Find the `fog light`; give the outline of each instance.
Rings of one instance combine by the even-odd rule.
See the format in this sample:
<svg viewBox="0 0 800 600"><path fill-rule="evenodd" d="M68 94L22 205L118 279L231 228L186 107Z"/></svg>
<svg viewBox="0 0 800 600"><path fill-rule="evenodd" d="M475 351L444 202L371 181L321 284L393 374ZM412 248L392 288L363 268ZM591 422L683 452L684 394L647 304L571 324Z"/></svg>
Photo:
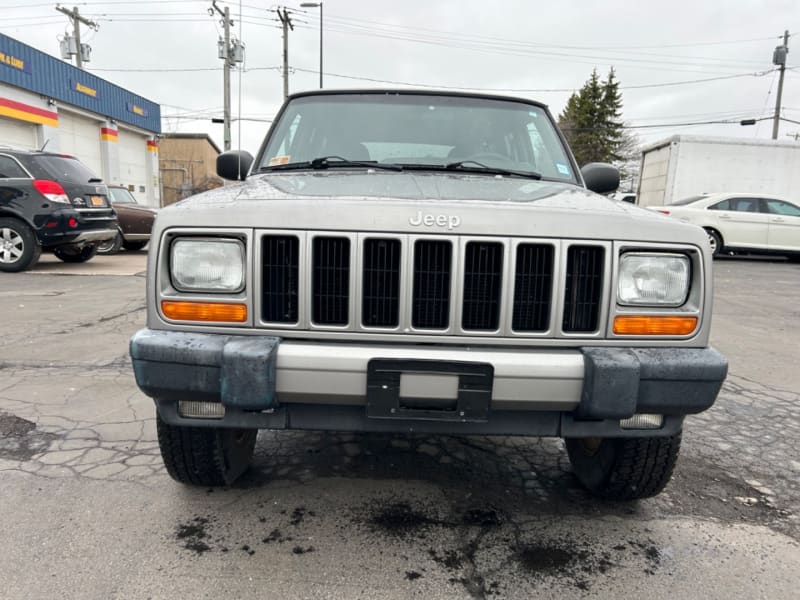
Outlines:
<svg viewBox="0 0 800 600"><path fill-rule="evenodd" d="M222 419L225 415L225 407L221 403L215 402L191 401L178 401L178 412L180 416L188 418L209 419Z"/></svg>
<svg viewBox="0 0 800 600"><path fill-rule="evenodd" d="M628 430L636 429L643 430L649 430L660 429L663 424L663 415L649 414L636 414L631 417L620 421L620 428Z"/></svg>

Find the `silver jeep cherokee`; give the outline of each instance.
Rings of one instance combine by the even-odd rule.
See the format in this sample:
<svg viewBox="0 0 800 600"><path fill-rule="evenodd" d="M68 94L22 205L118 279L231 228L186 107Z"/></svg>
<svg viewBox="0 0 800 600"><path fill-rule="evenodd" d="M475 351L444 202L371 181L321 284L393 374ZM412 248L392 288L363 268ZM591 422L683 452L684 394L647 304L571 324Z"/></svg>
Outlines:
<svg viewBox="0 0 800 600"><path fill-rule="evenodd" d="M218 158L218 174L241 183L195 196L161 211L152 234L147 277L147 327L133 336L130 349L138 386L156 401L159 445L169 475L181 482L202 485L229 485L249 466L259 428L471 435L562 436L577 477L592 494L627 500L658 494L669 480L679 451L683 418L711 407L728 370L725 358L708 345L712 302L711 253L704 230L600 196L617 188L619 175L610 165L592 164L580 171L545 105L527 100L483 95L409 91L364 90L297 93L285 102L255 160L246 152L227 152Z"/></svg>

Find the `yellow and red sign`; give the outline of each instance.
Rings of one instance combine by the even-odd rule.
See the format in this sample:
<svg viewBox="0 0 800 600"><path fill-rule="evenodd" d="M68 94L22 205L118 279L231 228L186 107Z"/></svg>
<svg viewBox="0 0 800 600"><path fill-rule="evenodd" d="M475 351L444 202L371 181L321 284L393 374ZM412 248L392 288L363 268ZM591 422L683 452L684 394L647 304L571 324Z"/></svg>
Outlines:
<svg viewBox="0 0 800 600"><path fill-rule="evenodd" d="M5 98L0 97L0 116L2 116L33 123L51 126L52 127L58 127L58 113L50 111Z"/></svg>
<svg viewBox="0 0 800 600"><path fill-rule="evenodd" d="M144 108L140 106L133 103L126 103L127 110L132 113L138 116L145 117L149 116L148 111Z"/></svg>
<svg viewBox="0 0 800 600"><path fill-rule="evenodd" d="M72 89L80 93L95 99L98 98L98 91L94 88L90 87L79 82L74 80L71 80Z"/></svg>
<svg viewBox="0 0 800 600"><path fill-rule="evenodd" d="M154 140L147 140L146 145L147 143L147 150L151 152L158 152L158 145L156 141Z"/></svg>
<svg viewBox="0 0 800 600"><path fill-rule="evenodd" d="M101 130L101 138L103 141L114 142L118 142L118 131L112 128L102 127Z"/></svg>
<svg viewBox="0 0 800 600"><path fill-rule="evenodd" d="M31 73L31 68L29 63L18 57L6 53L0 50L0 63L29 74Z"/></svg>

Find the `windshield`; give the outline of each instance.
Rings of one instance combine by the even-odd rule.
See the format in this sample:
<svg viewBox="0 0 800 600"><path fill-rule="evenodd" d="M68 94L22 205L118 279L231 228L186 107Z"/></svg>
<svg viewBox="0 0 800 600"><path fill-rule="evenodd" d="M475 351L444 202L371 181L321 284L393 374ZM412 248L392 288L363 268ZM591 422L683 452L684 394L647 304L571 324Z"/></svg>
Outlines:
<svg viewBox="0 0 800 600"><path fill-rule="evenodd" d="M422 166L435 168L462 161L475 161L465 165L539 173L545 178L577 183L570 162L547 112L538 106L517 102L482 98L403 94L342 94L302 97L292 100L276 125L261 158L259 169L306 162L325 156L336 156L347 160Z"/></svg>
<svg viewBox="0 0 800 600"><path fill-rule="evenodd" d="M33 160L44 168L47 173L54 179L58 181L66 181L76 183L101 182L102 180L87 167L77 159L72 157L53 155L43 155L41 156L36 156Z"/></svg>
<svg viewBox="0 0 800 600"><path fill-rule="evenodd" d="M115 204L127 203L131 204L135 204L137 203L135 199L131 193L127 189L121 188L115 188L112 187L108 188L112 203Z"/></svg>

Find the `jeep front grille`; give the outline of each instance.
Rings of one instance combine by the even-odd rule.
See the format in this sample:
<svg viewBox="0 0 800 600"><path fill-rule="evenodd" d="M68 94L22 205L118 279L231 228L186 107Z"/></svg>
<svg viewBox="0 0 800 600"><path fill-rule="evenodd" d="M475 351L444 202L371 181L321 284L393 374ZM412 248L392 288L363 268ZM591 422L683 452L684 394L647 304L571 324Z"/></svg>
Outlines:
<svg viewBox="0 0 800 600"><path fill-rule="evenodd" d="M553 269L554 249L552 245L546 244L519 244L517 248L512 326L514 331L523 332L542 332L547 330L550 322L553 278Z"/></svg>
<svg viewBox="0 0 800 600"><path fill-rule="evenodd" d="M502 289L503 245L495 242L485 242L471 241L466 244L463 278L462 329L467 330L477 330L494 331L499 327L500 305Z"/></svg>
<svg viewBox="0 0 800 600"><path fill-rule="evenodd" d="M562 240L541 240L455 236L434 236L282 231L260 233L261 255L257 265L261 278L260 307L261 327L409 334L438 334L462 336L556 337L598 335L604 326L603 304L609 282L609 244Z"/></svg>
<svg viewBox="0 0 800 600"><path fill-rule="evenodd" d="M412 299L412 326L418 329L447 329L450 321L452 246L451 241L417 240L414 246L413 290Z"/></svg>
<svg viewBox="0 0 800 600"><path fill-rule="evenodd" d="M263 321L281 323L294 323L298 322L299 280L299 242L297 237L287 235L283 236L264 236L262 243L262 280L263 300L261 313Z"/></svg>
<svg viewBox="0 0 800 600"><path fill-rule="evenodd" d="M362 280L363 284L362 299L362 323L368 327L385 327L392 328L399 325L400 284L401 266L401 242L396 239L373 238L364 241L363 250L363 267Z"/></svg>
<svg viewBox="0 0 800 600"><path fill-rule="evenodd" d="M315 324L340 326L348 324L350 309L349 303L350 263L350 242L349 238L331 237L316 237L313 241L313 253L312 262L313 268L312 291L312 319Z"/></svg>
<svg viewBox="0 0 800 600"><path fill-rule="evenodd" d="M603 247L574 245L570 247L568 252L566 281L564 314L562 327L565 332L591 332L597 329L603 280L603 272L604 252Z"/></svg>

